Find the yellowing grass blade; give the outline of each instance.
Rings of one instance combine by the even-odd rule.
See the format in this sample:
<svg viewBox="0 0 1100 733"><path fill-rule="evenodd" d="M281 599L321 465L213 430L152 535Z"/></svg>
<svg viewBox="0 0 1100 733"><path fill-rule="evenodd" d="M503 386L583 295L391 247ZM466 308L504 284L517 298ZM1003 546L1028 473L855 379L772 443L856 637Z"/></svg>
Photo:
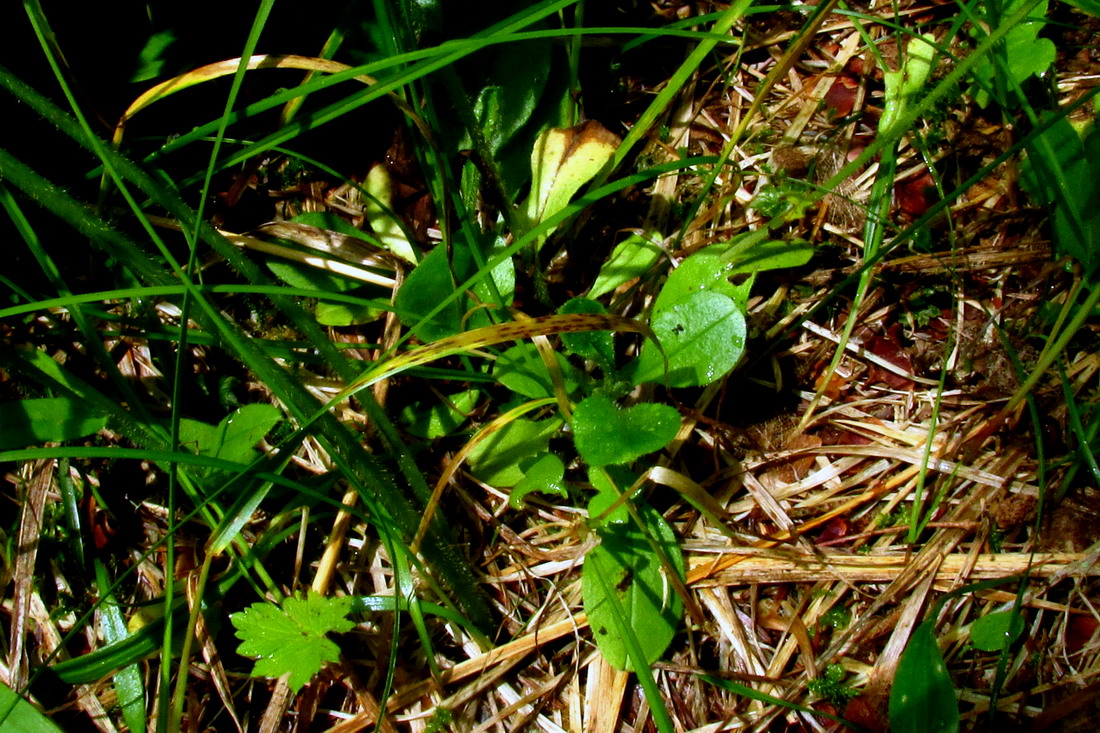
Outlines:
<svg viewBox="0 0 1100 733"><path fill-rule="evenodd" d="M408 369L448 356L504 342L562 333L592 331L622 331L639 333L656 341L655 336L648 326L636 320L619 316L602 314L564 314L529 318L477 329L440 340L409 351L386 361L377 363L335 396L328 406L335 405L378 382Z"/></svg>

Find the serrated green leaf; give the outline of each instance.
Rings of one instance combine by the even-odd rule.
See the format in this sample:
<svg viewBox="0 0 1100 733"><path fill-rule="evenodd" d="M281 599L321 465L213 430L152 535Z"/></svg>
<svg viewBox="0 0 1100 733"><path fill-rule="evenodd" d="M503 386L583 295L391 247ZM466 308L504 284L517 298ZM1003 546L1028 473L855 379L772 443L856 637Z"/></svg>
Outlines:
<svg viewBox="0 0 1100 733"><path fill-rule="evenodd" d="M970 627L970 636L971 642L976 648L990 652L998 652L1014 643L1024 629L1024 622L1019 613L1009 610L985 615L977 619Z"/></svg>
<svg viewBox="0 0 1100 733"><path fill-rule="evenodd" d="M673 387L703 386L712 383L730 371L740 358L744 350L747 329L743 313L731 297L712 291L701 291L692 293L653 315L651 326L661 343L668 360L668 384ZM635 384L663 381L664 361L660 351L648 340L644 345L636 365L633 379Z"/></svg>
<svg viewBox="0 0 1100 733"><path fill-rule="evenodd" d="M624 629L633 632L647 667L657 660L667 648L680 624L683 610L682 600L675 592L658 555L639 529L632 524L608 525L600 533L601 543L586 556L582 574L583 603L595 641L605 659L617 669L635 670L627 650L628 646L619 630ZM675 534L659 513L639 501L636 507L653 539L671 563L671 570L684 578L684 561Z"/></svg>
<svg viewBox="0 0 1100 733"><path fill-rule="evenodd" d="M231 614L230 619L236 630L235 634L242 642L238 649L240 655L258 658L253 671L256 676L280 677L289 672L288 686L295 693L319 672L325 662L334 662L339 660L339 647L325 636L330 632L346 632L355 626L347 617L354 600L349 597L324 597L311 594L305 597L286 597L282 609L270 603L255 603L243 612Z"/></svg>
<svg viewBox="0 0 1100 733"><path fill-rule="evenodd" d="M568 498L568 492L564 480L564 464L558 456L549 453L535 459L533 463L527 468L523 477L515 486L509 496L509 506L515 509L522 508L526 494L534 492L553 494L563 498Z"/></svg>
<svg viewBox="0 0 1100 733"><path fill-rule="evenodd" d="M933 622L929 619L917 627L899 661L889 702L889 716L892 732L897 733L952 733L959 729L959 716L954 687L933 632Z"/></svg>
<svg viewBox="0 0 1100 733"><path fill-rule="evenodd" d="M0 404L0 449L22 448L29 445L47 442L61 442L77 439L97 432L106 425L107 417L99 413L88 404L63 397L16 400Z"/></svg>
<svg viewBox="0 0 1100 733"><path fill-rule="evenodd" d="M680 416L676 409L667 405L652 403L637 404L625 409L619 407L609 398L594 395L583 400L575 407L572 425L577 452L591 466L628 463L641 456L661 449L675 437L680 425Z"/></svg>
<svg viewBox="0 0 1100 733"><path fill-rule="evenodd" d="M547 452L550 439L562 427L562 421L555 418L536 422L524 419L515 420L480 443L469 453L468 462L474 475L485 482L498 487L514 486L523 478L525 469L540 455Z"/></svg>

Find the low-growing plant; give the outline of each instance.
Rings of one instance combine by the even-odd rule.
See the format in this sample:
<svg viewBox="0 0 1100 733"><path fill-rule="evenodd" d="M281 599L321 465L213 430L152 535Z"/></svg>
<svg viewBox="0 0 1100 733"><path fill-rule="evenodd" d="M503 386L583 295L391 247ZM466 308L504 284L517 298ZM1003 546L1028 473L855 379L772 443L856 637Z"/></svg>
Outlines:
<svg viewBox="0 0 1100 733"><path fill-rule="evenodd" d="M594 643L610 666L636 674L658 730L675 728L651 667L667 653L689 611L699 618L677 524L661 513L670 489L711 520L724 510L715 498L657 454L677 449L697 415L680 396L713 393L744 363L750 340L749 307L762 273L805 266L815 245L789 233L846 176L879 155L862 234L862 263L833 295L854 284L852 307L818 397L828 388L874 283L876 266L893 248L920 239L919 251L936 254L928 223L956 197L933 172L941 200L904 227L892 218L894 180L904 137L921 137L918 119L965 87L979 105L1022 117L1021 184L1049 212L1056 249L1079 263L1088 286L1062 306L1034 372L1000 414L1012 414L1097 308L1097 190L1100 144L1094 122L1076 127L1056 105L1032 105L1026 91L1052 63L1045 0L966 5L948 33L964 35L978 50L958 60L935 26L895 30L901 63L885 62L862 23L881 20L849 14L882 71L885 89L875 139L827 182L762 169L773 177L750 204L756 225L683 245L702 207L711 206L719 176L741 185L740 146L766 151L779 135L761 110L837 3L819 3L722 140L720 154L691 157L691 146L637 152L648 135L670 146L672 101L719 49L745 50L730 29L755 9L748 0L658 29L584 27L584 4L571 0L508 3L457 22L443 1L355 4L316 57L256 53L275 4L262 1L244 46L218 62L169 77L173 32L151 34L132 78L161 81L130 102L107 142L77 99L43 7L26 0L32 27L63 91L66 111L3 68L0 82L40 123L95 158L98 191L57 184L8 149L0 150L0 200L38 273L0 272L11 297L0 363L18 395L0 406L0 450L5 461L62 460L61 510L47 516L79 549L63 560L88 578L69 637L45 659L51 674L70 686L111 679L123 723L137 731L155 707L158 730L182 727L194 638L210 639L227 608L243 656L255 659L253 676L279 678L295 694L343 653L339 638L369 614L409 615L430 671L442 680L426 615L435 617L486 649L497 618L447 507L451 480L462 470L503 497L498 516L518 516L553 503L582 518L574 529L587 540L579 593ZM579 61L583 45L635 47L664 37L690 39L694 46L622 136L584 114ZM953 730L959 725L955 689L933 632L939 612L949 594L914 632L898 666L889 713L896 730ZM155 480L134 483L135 504L154 496L162 512L147 522L151 538L121 564L84 549L82 505L109 511L131 497L106 487L89 464L142 464ZM347 170L305 152L310 135L364 107L398 123L389 152L409 178L376 164ZM624 195L672 175L690 178L691 193L669 205L674 221L592 235L584 219ZM337 563L354 519L384 546L392 596L333 587ZM919 543L950 484L923 494L944 383L941 379L914 496L877 520L885 529L908 522L910 545ZM994 703L1023 624L1018 603L975 619L968 629L973 649L1000 655ZM242 196L291 190L285 218L240 234L229 231ZM229 88L221 112L197 114L171 133L143 128L146 118L223 84ZM272 560L293 536L323 553L307 592ZM32 680L0 687L0 723L47 731L53 725L19 698ZM827 663L804 688L838 708L858 693L843 664ZM600 239L606 258L561 285L550 272L586 236ZM59 223L85 238L97 261L83 274L43 235ZM779 709L840 718L717 676L702 675L708 685ZM1095 473L1096 406L1071 410L1081 465ZM938 293L922 291L909 302L911 326L922 328L941 316ZM847 633L854 613L837 605L812 626L819 638ZM294 72L306 78L247 99L251 83ZM149 705L140 663L154 657L159 665L156 705ZM73 659L57 660L85 630L103 646ZM393 687L398 654L389 655L379 710ZM452 710L439 706L427 727L452 725ZM316 476L293 468L302 455L316 456ZM412 191L424 201L418 214L401 211ZM215 688L225 695L221 667L211 664ZM523 626L532 616L521 606L509 622ZM46 221L27 214L31 200L47 212ZM447 449L446 459L422 460L437 445ZM327 198L301 191L336 186Z"/></svg>

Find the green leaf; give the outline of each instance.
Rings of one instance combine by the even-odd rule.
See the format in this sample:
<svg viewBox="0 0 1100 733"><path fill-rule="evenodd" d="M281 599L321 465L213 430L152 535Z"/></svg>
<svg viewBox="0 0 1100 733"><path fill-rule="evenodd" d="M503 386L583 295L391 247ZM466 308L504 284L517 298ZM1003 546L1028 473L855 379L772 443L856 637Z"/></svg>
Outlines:
<svg viewBox="0 0 1100 733"><path fill-rule="evenodd" d="M615 360L614 353L613 334L607 331L587 331L589 332L561 333L562 342L567 350L584 358L594 360L605 372L613 369ZM606 314L606 310L600 302L587 298L575 297L566 302L559 310L559 314Z"/></svg>
<svg viewBox="0 0 1100 733"><path fill-rule="evenodd" d="M352 293L367 291L362 282L294 261L272 258L267 261L268 268L281 280L290 286L330 293ZM370 322L377 319L383 311L371 306L357 305L320 299L317 303L314 316L320 325L340 327ZM324 212L309 212L295 217L292 222L319 229L333 231L361 240L371 247L376 245L366 234L335 214Z"/></svg>
<svg viewBox="0 0 1100 733"><path fill-rule="evenodd" d="M429 320L425 320L425 316L438 305L440 301L454 292L455 286L445 246L438 246L429 253L412 272L398 292L394 303L402 323L424 342L437 340L460 333L462 326L462 312L459 304L465 302L465 298L457 298Z"/></svg>
<svg viewBox="0 0 1100 733"><path fill-rule="evenodd" d="M582 574L583 603L596 644L607 661L620 670L635 670L620 629L633 634L647 666L657 660L667 648L680 624L683 610L682 600L675 592L657 553L641 531L632 524L610 525L600 531L601 543L586 556ZM684 561L676 538L671 528L658 512L638 501L637 507L644 523L678 575L684 577Z"/></svg>
<svg viewBox="0 0 1100 733"><path fill-rule="evenodd" d="M469 454L468 462L475 476L494 486L514 486L523 479L525 471L539 455L547 452L550 439L562 426L562 420L554 418L537 422L518 418L478 444Z"/></svg>
<svg viewBox="0 0 1100 733"><path fill-rule="evenodd" d="M418 260L416 252L393 212L393 184L385 165L376 164L370 170L364 183L364 188L369 195L363 202L366 221L378 239L382 247L409 263L416 264Z"/></svg>
<svg viewBox="0 0 1100 733"><path fill-rule="evenodd" d="M0 733L60 733L61 729L54 724L34 706L18 695L5 682L0 682L0 713L11 709L10 714L0 722Z"/></svg>
<svg viewBox="0 0 1100 733"><path fill-rule="evenodd" d="M257 456L254 447L281 419L281 414L277 408L264 404L250 404L239 408L225 418L216 426L189 419L180 420L180 443L197 454L214 457L237 463L249 463Z"/></svg>
<svg viewBox="0 0 1100 733"><path fill-rule="evenodd" d="M473 389L463 391L447 396L445 401L437 401L428 406L423 402L418 402L403 409L400 417L406 424L406 430L416 437L432 439L444 436L453 432L467 419L467 415L474 409L480 394L479 390Z"/></svg>
<svg viewBox="0 0 1100 733"><path fill-rule="evenodd" d="M583 400L575 407L572 425L577 450L590 466L628 463L641 456L661 449L674 438L680 427L680 416L674 407L653 403L641 403L623 410L607 397L593 396Z"/></svg>
<svg viewBox="0 0 1100 733"><path fill-rule="evenodd" d="M162 75L167 62L168 50L178 40L175 30L170 29L157 32L150 35L140 53L137 67L129 80L133 84L152 80Z"/></svg>
<svg viewBox="0 0 1100 733"><path fill-rule="evenodd" d="M950 733L959 729L959 716L954 687L933 632L933 620L928 620L917 627L899 661L889 702L889 719L893 733Z"/></svg>
<svg viewBox="0 0 1100 733"><path fill-rule="evenodd" d="M533 227L560 212L583 185L593 179L615 153L621 140L597 122L591 120L572 128L551 128L542 133L535 142L531 157L532 181L531 192L522 210L528 226ZM544 233L538 239L536 250L547 237Z"/></svg>
<svg viewBox="0 0 1100 733"><path fill-rule="evenodd" d="M18 400L0 404L0 449L20 448L46 442L61 442L78 439L97 432L106 425L107 418L86 403L62 397Z"/></svg>
<svg viewBox="0 0 1100 733"><path fill-rule="evenodd" d="M976 83L969 91L980 106L985 107L990 101L990 95L986 90L993 87L993 80L996 73L1006 73L1006 85L1010 90L1017 87L1030 76L1043 73L1055 61L1056 49L1051 39L1037 37L1045 25L1048 6L1047 0L1041 0L1031 11L1032 20L1017 25L1007 32L1004 40L1005 46L1004 59L1008 67L1002 72L997 70L992 57L983 58L974 69L973 75L981 84ZM1027 0L1005 0L1000 6L1000 17L1005 18L1017 11ZM983 6L979 6L978 18L987 23L991 19ZM971 29L974 36L985 36L987 31Z"/></svg>
<svg viewBox="0 0 1100 733"><path fill-rule="evenodd" d="M1100 195L1100 132L1094 127L1082 138L1063 115L1028 146L1028 155L1021 167L1021 184L1032 197L1053 210L1052 226L1055 244L1059 253L1072 255L1081 263L1088 277L1093 278L1100 267L1100 207L1094 205ZM1050 113L1046 113L1043 120L1049 119Z"/></svg>
<svg viewBox="0 0 1100 733"><path fill-rule="evenodd" d="M668 384L673 387L701 386L712 383L730 371L740 358L744 350L747 327L741 310L730 296L711 291L695 292L672 304L666 304L665 309L654 313L651 325L668 359ZM644 345L635 366L634 384L662 381L664 373L664 361L660 351L648 340Z"/></svg>
<svg viewBox="0 0 1100 733"><path fill-rule="evenodd" d="M527 469L524 476L515 486L509 496L509 506L515 509L522 508L525 496L532 492L553 494L563 498L568 498L568 492L564 480L564 464L558 456L548 453L536 459Z"/></svg>
<svg viewBox="0 0 1100 733"><path fill-rule="evenodd" d="M599 273L588 294L589 298L595 299L617 288L621 285L644 274L659 260L663 253L658 243L661 238L657 232L651 232L645 235L633 234L614 248L611 254L601 267Z"/></svg>
<svg viewBox="0 0 1100 733"><path fill-rule="evenodd" d="M1019 613L1009 610L987 614L977 619L970 627L970 636L972 645L981 650L991 652L999 652L1016 641L1024 629L1024 622Z"/></svg>
<svg viewBox="0 0 1100 733"><path fill-rule="evenodd" d="M747 293L730 281L730 277L768 270L803 266L813 257L813 246L801 240L790 242L766 239L767 230L759 230L736 237L729 242L708 246L685 259L669 276L654 304L654 314L665 310L674 303L693 293L705 290L720 293L733 299L743 310L747 301Z"/></svg>
<svg viewBox="0 0 1100 733"><path fill-rule="evenodd" d="M1068 4L1075 7L1096 17L1100 17L1100 3L1096 0L1063 0Z"/></svg>
<svg viewBox="0 0 1100 733"><path fill-rule="evenodd" d="M590 467L588 471L588 481L598 493L588 501L588 515L591 522L597 522L607 510L614 506L600 524L625 524L630 521L628 512L623 501L620 501L620 494L630 490L639 477L624 466L609 465L601 468ZM642 486L634 491L633 497L641 493Z"/></svg>
<svg viewBox="0 0 1100 733"><path fill-rule="evenodd" d="M531 342L521 342L507 349L496 361L493 367L493 376L502 384L514 392L529 398L537 398L554 396L553 387L547 368L536 347ZM561 370L567 393L571 394L577 390L579 382L577 371L561 354L555 354Z"/></svg>
<svg viewBox="0 0 1100 733"><path fill-rule="evenodd" d="M115 690L118 703L122 710L123 718L128 728L135 733L142 733L146 730L145 699L145 691L140 666L135 663L118 670L114 675ZM103 603L100 616L101 630L105 641L109 644L124 640L130 635L123 617L117 600L114 595L106 592L112 585L104 564L97 558L94 562L96 580Z"/></svg>
<svg viewBox="0 0 1100 733"><path fill-rule="evenodd" d="M334 662L339 660L339 647L325 636L328 632L348 632L355 624L346 618L354 603L351 597L326 597L310 595L305 597L286 597L282 609L270 603L255 603L243 612L231 614L230 619L236 630L236 635L242 642L238 649L240 655L258 658L253 671L254 676L280 677L289 672L288 685L294 694L319 671L325 662Z"/></svg>

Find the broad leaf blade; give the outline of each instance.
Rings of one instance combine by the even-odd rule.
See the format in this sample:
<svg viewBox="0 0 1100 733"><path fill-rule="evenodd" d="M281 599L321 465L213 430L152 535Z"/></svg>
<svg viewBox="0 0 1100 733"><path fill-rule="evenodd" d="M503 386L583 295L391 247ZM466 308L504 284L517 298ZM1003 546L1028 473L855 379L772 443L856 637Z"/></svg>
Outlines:
<svg viewBox="0 0 1100 733"><path fill-rule="evenodd" d="M661 657L678 629L683 611L682 601L675 592L658 555L639 529L633 523L625 525L608 525L601 533L601 544L587 554L582 576L583 602L596 643L606 660L618 669L631 670L635 668L628 651L629 644L618 631L623 628L632 631L646 667ZM671 528L658 512L639 502L639 512L655 541L672 564L671 570L684 577L683 557ZM612 614L625 614L620 619L613 618Z"/></svg>
<svg viewBox="0 0 1100 733"><path fill-rule="evenodd" d="M0 404L0 449L21 448L30 445L48 442L62 442L87 436L98 431L106 425L107 417L85 403L62 397L18 400Z"/></svg>
<svg viewBox="0 0 1100 733"><path fill-rule="evenodd" d="M959 716L954 687L933 632L933 622L929 620L921 624L914 632L899 662L889 702L889 717L893 733L951 733L959 729Z"/></svg>

